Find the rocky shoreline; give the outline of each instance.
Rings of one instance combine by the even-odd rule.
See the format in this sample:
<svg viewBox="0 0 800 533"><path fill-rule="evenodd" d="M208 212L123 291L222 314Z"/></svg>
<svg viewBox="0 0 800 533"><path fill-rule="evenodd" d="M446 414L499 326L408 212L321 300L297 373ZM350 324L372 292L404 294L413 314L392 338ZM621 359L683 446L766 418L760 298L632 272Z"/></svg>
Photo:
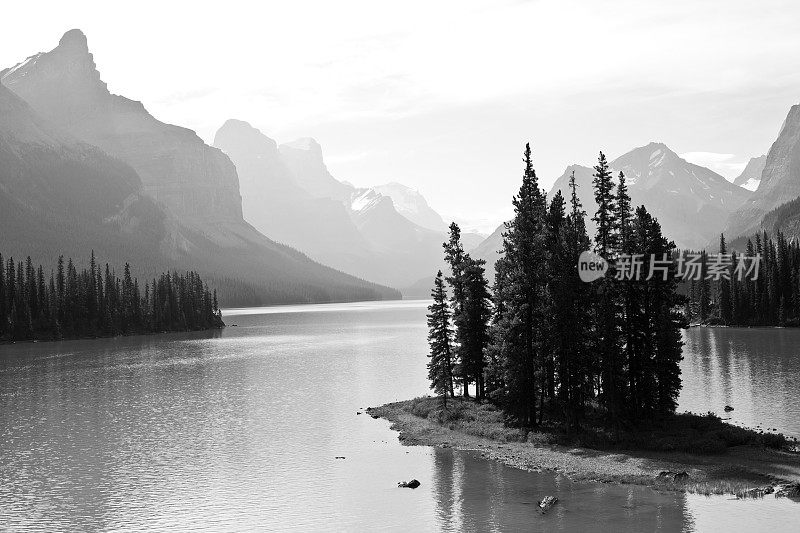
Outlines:
<svg viewBox="0 0 800 533"><path fill-rule="evenodd" d="M413 413L413 404L420 400L409 400L371 408L366 411L374 418L381 418L392 422L391 429L399 432L399 440L404 445L423 445L477 452L486 459L500 461L506 465L531 471L555 471L574 481L588 481L649 486L659 490L684 491L706 494L731 494L741 497L758 497L773 493L779 496L800 497L800 454L752 446L738 446L718 455L707 455L667 452L602 450L549 443L547 434L529 434L523 442L508 439L502 429L473 424L443 423L430 417L424 418Z"/></svg>

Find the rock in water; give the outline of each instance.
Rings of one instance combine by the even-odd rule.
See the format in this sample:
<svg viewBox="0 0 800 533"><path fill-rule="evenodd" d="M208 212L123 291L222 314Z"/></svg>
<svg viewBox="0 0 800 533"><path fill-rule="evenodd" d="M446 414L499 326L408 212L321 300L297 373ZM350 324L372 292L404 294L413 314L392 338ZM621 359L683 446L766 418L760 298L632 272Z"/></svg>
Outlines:
<svg viewBox="0 0 800 533"><path fill-rule="evenodd" d="M418 480L414 479L411 479L413 480L407 482L403 481L398 483L398 487L405 488L409 488L414 489L420 486L421 484Z"/></svg>
<svg viewBox="0 0 800 533"><path fill-rule="evenodd" d="M557 498L553 496L545 496L538 504L541 513L544 514L553 506L558 502Z"/></svg>

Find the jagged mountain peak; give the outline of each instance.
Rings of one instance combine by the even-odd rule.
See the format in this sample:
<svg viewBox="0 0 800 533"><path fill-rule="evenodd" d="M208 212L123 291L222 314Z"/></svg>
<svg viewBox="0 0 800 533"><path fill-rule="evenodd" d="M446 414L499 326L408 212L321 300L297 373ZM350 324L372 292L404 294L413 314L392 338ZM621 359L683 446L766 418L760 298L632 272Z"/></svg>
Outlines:
<svg viewBox="0 0 800 533"><path fill-rule="evenodd" d="M266 135L248 122L236 119L229 119L218 130L215 135L213 145L227 153L230 154L232 150L245 150L253 153L257 155L262 155L267 151L271 156L277 152L277 145L276 141Z"/></svg>
<svg viewBox="0 0 800 533"><path fill-rule="evenodd" d="M679 155L662 142L652 142L644 146L638 147L612 161L611 166L615 171L622 171L625 173L629 183L633 183L642 178L647 178L652 175L661 167L663 167L681 162L686 163ZM648 169L647 175L643 174L643 169Z"/></svg>
<svg viewBox="0 0 800 533"><path fill-rule="evenodd" d="M761 156L751 158L742 172L738 177L734 179L733 183L751 191L755 191L758 187L760 183L762 174L766 164L767 154Z"/></svg>
<svg viewBox="0 0 800 533"><path fill-rule="evenodd" d="M10 89L20 95L46 117L57 113L67 116L71 120L73 115L82 113L85 108L90 107L95 99L109 94L106 83L102 79L89 49L86 37L80 30L74 29L65 33L57 46L48 52L41 52L31 56L14 66L0 71L0 81Z"/></svg>
<svg viewBox="0 0 800 533"><path fill-rule="evenodd" d="M59 47L63 47L65 49L88 53L88 43L87 38L83 31L79 29L70 29L61 38L59 42Z"/></svg>
<svg viewBox="0 0 800 533"><path fill-rule="evenodd" d="M738 236L748 236L759 229L766 214L778 207L794 200L800 195L800 106L796 104L791 107L781 127L779 135L768 152L757 188L746 203L736 212L731 215L725 233L732 239Z"/></svg>

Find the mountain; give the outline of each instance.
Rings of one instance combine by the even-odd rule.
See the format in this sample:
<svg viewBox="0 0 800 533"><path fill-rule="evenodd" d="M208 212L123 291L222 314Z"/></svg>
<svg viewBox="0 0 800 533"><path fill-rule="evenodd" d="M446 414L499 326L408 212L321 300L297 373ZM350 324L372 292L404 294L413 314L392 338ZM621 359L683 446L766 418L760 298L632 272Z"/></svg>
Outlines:
<svg viewBox="0 0 800 533"><path fill-rule="evenodd" d="M239 171L245 219L266 235L297 248L316 260L366 279L396 287L404 287L438 269L442 261L442 243L445 239L444 231L434 231L416 224L397 208L392 197L373 188L358 189L333 177L325 164L321 146L314 139L306 138L280 145L246 122L230 119L216 133L214 144L231 158ZM419 207L428 203L417 193ZM395 190L407 189L398 184Z"/></svg>
<svg viewBox="0 0 800 533"><path fill-rule="evenodd" d="M391 198L380 194L374 189L359 189L354 193L351 205L352 215L357 227L374 249L385 254L395 254L402 251L402 263L398 263L403 269L415 273L410 279L407 275L404 281L414 281L426 272L430 272L433 267L442 261L442 244L444 240L444 233L434 231L418 226L406 218L397 211Z"/></svg>
<svg viewBox="0 0 800 533"><path fill-rule="evenodd" d="M645 146L637 148L611 161L609 165L615 178L621 170L625 174L633 206L644 205L659 220L666 236L675 241L679 248L701 248L718 239L728 216L746 201L751 192L729 182L723 177L707 168L690 163L679 156L662 143L651 143ZM555 182L549 194L550 199L560 189L565 198L569 198L569 178L574 170L578 195L587 214L587 227L594 227L591 218L597 210L592 187L593 169L585 166L571 164ZM474 251L474 255L493 262L501 245L501 227Z"/></svg>
<svg viewBox="0 0 800 533"><path fill-rule="evenodd" d="M749 199L735 212L730 215L724 234L731 239L752 234L760 228L765 215L779 207L800 197L800 105L796 105L791 108L776 140L771 147L767 155L759 186Z"/></svg>
<svg viewBox="0 0 800 533"><path fill-rule="evenodd" d="M448 231L448 226L439 214L429 206L425 198L417 191L411 188L396 182L392 182L384 185L373 187L376 192L384 196L391 198L395 208L399 213L417 225L434 231L443 232Z"/></svg>
<svg viewBox="0 0 800 533"><path fill-rule="evenodd" d="M97 69L83 33L72 29L64 35L54 50L32 56L22 63L0 72L2 83L29 103L52 124L65 129L75 136L128 163L136 169L148 194L168 207L170 211L183 220L198 225L209 222L241 220L241 199L238 192L238 180L234 166L220 151L208 146L191 130L160 122L147 112L141 103L109 92Z"/></svg>
<svg viewBox="0 0 800 533"><path fill-rule="evenodd" d="M131 204L127 199L122 211L115 216L138 242L149 235L148 250L157 239L161 265L181 265L205 273L210 279L227 284L250 303L287 303L295 301L332 301L397 297L397 292L356 278L317 263L298 251L270 240L244 221L237 172L232 162L221 150L206 145L193 131L161 122L148 113L141 103L110 93L97 70L85 36L77 29L66 33L54 50L33 56L12 68L0 71L2 83L27 102L41 119L66 135L109 155L135 178L145 201ZM31 127L9 119L7 127L23 140L30 135ZM96 194L84 182L76 180L67 185L74 196ZM52 163L56 174L65 163L60 160ZM101 167L96 181L103 182L107 173ZM132 248L126 256L135 264L137 256ZM151 220L160 221L161 228L147 228ZM130 213L144 211L147 206L151 211L135 217ZM7 173L15 168L10 163L0 171ZM22 197L17 191L9 195L14 201ZM88 246L80 255L88 256ZM97 196L105 197L106 193L97 191ZM91 245L92 239L81 239Z"/></svg>
<svg viewBox="0 0 800 533"><path fill-rule="evenodd" d="M291 142L280 145L279 150L286 165L290 170L298 185L314 197L323 198L331 198L344 202L348 202L353 193L353 186L339 181L330 174L323 160L322 149L318 142L311 138L302 138Z"/></svg>
<svg viewBox="0 0 800 533"><path fill-rule="evenodd" d="M761 176L765 167L767 156L763 155L759 157L751 158L743 171L733 182L734 184L754 192L758 187L761 180Z"/></svg>
<svg viewBox="0 0 800 533"><path fill-rule="evenodd" d="M160 254L169 241L179 248L185 241L176 230L175 223L143 192L140 179L131 167L92 146L78 140L39 117L27 103L0 84L0 228L0 252L20 258L30 254L37 262L53 263L59 255L85 256L94 248L100 258L120 264L124 258L136 256L140 265L166 262Z"/></svg>
<svg viewBox="0 0 800 533"><path fill-rule="evenodd" d="M615 173L622 171L628 179L630 194L634 205L644 204L659 221L665 234L681 248L700 248L717 241L728 216L745 202L750 192L729 182L723 177L709 169L687 162L661 143L652 143L647 146L636 149L612 161L611 166Z"/></svg>
<svg viewBox="0 0 800 533"><path fill-rule="evenodd" d="M323 263L348 272L366 274L361 264L369 254L370 246L358 230L344 202L328 197L313 195L297 182L295 173L289 169L283 150L279 151L278 144L245 121L229 120L215 134L214 146L224 151L234 162L239 175L245 219L260 231L278 241L297 248ZM299 166L298 156L292 160ZM327 189L333 191L338 187L332 186ZM324 168L324 162L315 168Z"/></svg>

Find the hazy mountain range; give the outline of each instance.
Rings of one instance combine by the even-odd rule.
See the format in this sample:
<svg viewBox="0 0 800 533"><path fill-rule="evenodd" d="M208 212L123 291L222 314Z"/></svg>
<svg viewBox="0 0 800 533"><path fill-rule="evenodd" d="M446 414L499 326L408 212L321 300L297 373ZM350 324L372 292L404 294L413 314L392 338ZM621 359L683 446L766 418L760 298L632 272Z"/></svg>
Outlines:
<svg viewBox="0 0 800 533"><path fill-rule="evenodd" d="M70 30L52 51L38 54L0 72L0 198L0 251L49 263L62 254L85 258L93 248L101 259L119 267L129 261L144 276L168 268L192 268L206 275L231 298L227 303L247 304L387 298L399 295L390 287L403 288L408 295L426 296L433 274L443 266L442 251L448 224L417 191L396 182L360 189L332 175L325 164L322 147L314 139L304 138L280 144L243 120L229 120L219 128L211 147L189 129L164 123L151 115L140 102L110 93L96 66L82 31ZM781 231L800 236L800 108L792 107L776 141L767 155L753 158L733 184L709 169L687 162L661 142L636 148L610 162L615 175L624 171L634 205L644 204L661 222L665 233L681 248L714 248L721 232L738 245L755 230ZM589 219L596 210L591 182L593 168L571 164L555 182L548 195L560 190L568 196L568 178L574 171L580 197ZM502 225L491 236L464 233L464 248L492 264L501 246Z"/></svg>
<svg viewBox="0 0 800 533"><path fill-rule="evenodd" d="M729 216L743 204L751 193L747 190L732 183L709 169L688 162L662 143L654 142L633 150L611 161L610 165L616 182L619 171L624 173L633 205L645 205L652 214L658 218L666 234L681 248L701 248L718 240ZM587 214L587 227L594 227L591 218L597 210L592 187L594 169L581 165L570 165L555 182L548 195L550 199L559 189L565 198L569 198L569 179L574 171L578 195ZM493 263L501 244L501 228L497 229L486 241L477 247L473 254Z"/></svg>
<svg viewBox="0 0 800 533"><path fill-rule="evenodd" d="M0 247L6 253L39 255L37 259L47 263L61 253L86 258L94 247L102 259L120 265L124 260L144 270L186 266L204 272L228 289L225 294L249 294L250 304L394 297L397 293L317 263L301 253L264 236L243 219L237 169L222 151L206 145L193 131L161 122L148 113L141 103L110 93L96 68L83 33L75 29L66 33L53 51L37 54L0 73L3 90L3 158L0 169L5 219L13 219L19 233L3 232Z"/></svg>
<svg viewBox="0 0 800 533"><path fill-rule="evenodd" d="M397 287L404 288L435 271L442 265L442 244L446 239L447 224L420 193L396 182L369 188L357 188L332 176L324 162L322 148L314 139L304 138L280 145L244 120L228 120L215 134L214 145L229 155L238 170L243 198L244 217L259 230L281 242L297 248L320 262L367 279ZM465 244L470 247L479 243L484 237L476 234L465 234Z"/></svg>

